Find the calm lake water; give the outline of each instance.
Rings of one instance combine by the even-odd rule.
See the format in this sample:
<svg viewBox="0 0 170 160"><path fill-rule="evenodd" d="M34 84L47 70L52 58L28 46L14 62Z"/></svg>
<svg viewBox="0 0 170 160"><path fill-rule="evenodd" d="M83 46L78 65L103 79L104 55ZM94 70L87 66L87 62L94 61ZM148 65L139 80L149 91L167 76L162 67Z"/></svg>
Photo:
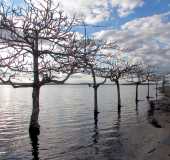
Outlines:
<svg viewBox="0 0 170 160"><path fill-rule="evenodd" d="M123 133L120 132L120 128L127 127L133 125L137 125L140 123L147 123L147 117L148 103L146 100L147 86L139 86L139 96L142 101L139 101L138 108L136 110L135 99L135 86L121 86L121 96L123 105L121 115L117 116L117 105L116 90L115 86L108 85L99 87L99 96L98 98L100 114L98 116L98 124L94 124L93 111L93 89L86 86L59 86L46 86L41 89L40 100L40 118L41 132L37 139L35 138L33 142L30 139L28 131L29 123L32 107L31 95L32 89L30 88L14 89L9 86L0 86L1 95L0 96L0 160L29 160L33 159L50 160L126 160L121 138ZM155 96L155 86L151 86L151 96Z"/></svg>

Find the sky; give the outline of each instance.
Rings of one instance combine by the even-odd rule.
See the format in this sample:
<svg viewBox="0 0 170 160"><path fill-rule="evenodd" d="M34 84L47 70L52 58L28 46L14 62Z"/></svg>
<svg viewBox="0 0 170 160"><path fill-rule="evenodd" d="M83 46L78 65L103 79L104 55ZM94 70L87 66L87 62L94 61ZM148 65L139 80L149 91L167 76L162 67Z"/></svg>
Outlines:
<svg viewBox="0 0 170 160"><path fill-rule="evenodd" d="M168 72L170 65L170 4L170 0L107 0L79 0L75 2L74 0L70 1L65 0L63 3L66 11L71 12L73 7L76 12L81 15L83 14L85 21L88 25L95 25L87 28L88 36L92 35L98 38L104 39L112 41L117 41L121 48L128 48L128 55L132 57L137 61L142 61L147 64L158 66L159 70ZM100 27L94 27L97 26L102 26Z"/></svg>
<svg viewBox="0 0 170 160"><path fill-rule="evenodd" d="M157 66L160 71L166 72L170 72L170 0L53 0L55 4L60 3L60 6L68 16L76 15L76 17L84 20L87 26L87 32L88 36L92 36L96 38L105 39L111 41L115 41L123 48L128 48L127 54L131 57L133 57L135 61L141 61L147 64ZM14 5L22 4L22 0L14 0ZM76 28L75 30L84 33L82 28ZM31 0L37 5L39 5L38 0Z"/></svg>

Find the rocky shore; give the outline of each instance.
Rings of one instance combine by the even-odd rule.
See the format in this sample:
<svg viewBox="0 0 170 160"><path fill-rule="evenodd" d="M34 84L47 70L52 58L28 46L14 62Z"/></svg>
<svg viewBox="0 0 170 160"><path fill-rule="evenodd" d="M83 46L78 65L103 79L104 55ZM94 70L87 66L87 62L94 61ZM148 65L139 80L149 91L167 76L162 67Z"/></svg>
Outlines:
<svg viewBox="0 0 170 160"><path fill-rule="evenodd" d="M136 126L132 126L122 130L123 133L122 140L125 153L126 160L170 160L170 87L166 87L165 92L162 97L158 100L149 100L150 108L148 111L148 117L149 115L148 123L143 123Z"/></svg>

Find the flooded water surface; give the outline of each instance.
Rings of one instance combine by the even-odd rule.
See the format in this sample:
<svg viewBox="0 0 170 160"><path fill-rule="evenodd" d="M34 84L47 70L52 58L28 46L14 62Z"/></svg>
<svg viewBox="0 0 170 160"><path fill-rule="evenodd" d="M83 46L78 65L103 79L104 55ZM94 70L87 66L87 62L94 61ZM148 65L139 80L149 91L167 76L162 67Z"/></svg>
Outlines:
<svg viewBox="0 0 170 160"><path fill-rule="evenodd" d="M31 96L32 88L13 89L11 86L0 86L1 93L0 96L0 160L32 160L30 159L39 160L37 159L46 160L126 160L122 143L120 128L132 125L137 125L140 123L147 123L147 117L148 103L146 99L147 86L139 86L139 96L140 100L137 107L135 103L135 86L121 86L122 110L120 115L117 114L117 110L116 87L109 85L99 87L98 104L99 110L98 121L94 122L93 111L93 90L87 86L82 85L73 85L46 86L41 88L40 101L40 116L39 121L41 126L40 131L40 135L37 137L29 137L28 129L32 106ZM155 86L151 86L151 96L155 96Z"/></svg>

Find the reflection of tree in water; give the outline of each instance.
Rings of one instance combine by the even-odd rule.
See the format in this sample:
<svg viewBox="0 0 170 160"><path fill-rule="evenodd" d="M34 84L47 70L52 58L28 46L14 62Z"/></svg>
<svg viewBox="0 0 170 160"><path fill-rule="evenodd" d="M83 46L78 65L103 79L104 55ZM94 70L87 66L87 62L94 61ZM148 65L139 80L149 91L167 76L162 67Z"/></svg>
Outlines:
<svg viewBox="0 0 170 160"><path fill-rule="evenodd" d="M103 129L105 130L99 128L98 124L98 120L101 120L96 116L94 119L94 133L92 137L93 138L93 142L94 156L100 160L105 159L113 159L113 158L117 159L121 159L123 154L123 149L121 140L120 135L120 131L121 117L121 113L120 111L117 115L117 117L116 122L114 118L114 121L113 126L108 128Z"/></svg>
<svg viewBox="0 0 170 160"><path fill-rule="evenodd" d="M162 127L159 123L157 119L155 118L154 113L156 108L155 107L155 102L153 101L149 101L149 105L150 107L148 111L148 121L150 124L156 128L162 128Z"/></svg>
<svg viewBox="0 0 170 160"><path fill-rule="evenodd" d="M93 142L94 146L95 154L98 154L99 150L98 145L97 145L99 140L99 136L98 123L98 113L94 118L94 129Z"/></svg>
<svg viewBox="0 0 170 160"><path fill-rule="evenodd" d="M136 109L135 107L136 112L136 116L140 115L139 114L139 108L138 110L139 102L139 101L136 101L136 107L135 105Z"/></svg>
<svg viewBox="0 0 170 160"><path fill-rule="evenodd" d="M116 121L116 123L114 118L113 125L113 132L111 136L112 136L112 140L109 142L110 146L111 147L107 150L105 155L109 158L106 159L119 159L121 160L123 155L124 155L123 146L121 136L120 130L121 126L121 112L122 111L118 112Z"/></svg>
<svg viewBox="0 0 170 160"><path fill-rule="evenodd" d="M121 112L118 113L117 122L117 128L119 129L120 128L121 118Z"/></svg>
<svg viewBox="0 0 170 160"><path fill-rule="evenodd" d="M95 145L96 143L97 145L99 137L98 126L98 114L94 119L94 132L93 139L94 137L93 141Z"/></svg>
<svg viewBox="0 0 170 160"><path fill-rule="evenodd" d="M33 159L31 160L39 160L39 138L38 140L39 132L38 134L36 133L31 133L31 131L29 135L30 137L32 148L32 153Z"/></svg>

